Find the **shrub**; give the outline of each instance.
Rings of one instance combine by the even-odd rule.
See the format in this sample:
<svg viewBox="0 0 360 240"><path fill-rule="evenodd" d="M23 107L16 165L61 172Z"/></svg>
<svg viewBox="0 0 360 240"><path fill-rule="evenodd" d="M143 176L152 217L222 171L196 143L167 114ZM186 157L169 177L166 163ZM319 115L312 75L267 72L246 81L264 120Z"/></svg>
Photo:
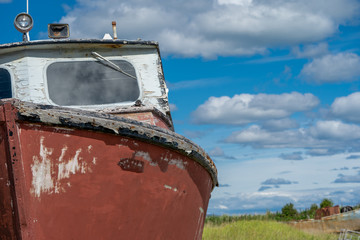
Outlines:
<svg viewBox="0 0 360 240"><path fill-rule="evenodd" d="M331 207L333 206L333 201L331 199L325 198L324 198L320 204L320 208Z"/></svg>
<svg viewBox="0 0 360 240"><path fill-rule="evenodd" d="M282 214L285 219L294 219L295 217L298 213L296 209L295 210L294 205L293 203L289 203L285 205L282 209Z"/></svg>

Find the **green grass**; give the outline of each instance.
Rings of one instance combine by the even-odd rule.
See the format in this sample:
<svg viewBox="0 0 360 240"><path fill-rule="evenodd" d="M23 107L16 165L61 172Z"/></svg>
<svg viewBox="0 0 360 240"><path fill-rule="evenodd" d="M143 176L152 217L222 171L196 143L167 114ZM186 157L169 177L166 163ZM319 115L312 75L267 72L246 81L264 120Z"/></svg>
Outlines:
<svg viewBox="0 0 360 240"><path fill-rule="evenodd" d="M245 220L241 220L220 225L215 225L210 223L206 224L204 229L203 236L203 240L240 240L244 239L249 240L313 240L337 240L338 236L334 234L327 234L315 235L306 233L298 230L284 223L273 221L250 220L250 221Z"/></svg>

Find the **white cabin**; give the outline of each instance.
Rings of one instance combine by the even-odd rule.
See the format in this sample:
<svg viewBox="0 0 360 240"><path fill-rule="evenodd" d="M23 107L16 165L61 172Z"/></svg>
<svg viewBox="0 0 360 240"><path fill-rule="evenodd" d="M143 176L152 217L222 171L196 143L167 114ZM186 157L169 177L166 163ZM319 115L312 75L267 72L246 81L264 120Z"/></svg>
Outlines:
<svg viewBox="0 0 360 240"><path fill-rule="evenodd" d="M127 113L152 111L157 113L172 129L172 125L167 93L168 93L164 78L158 44L151 41L97 40L66 40L55 40L27 41L0 45L0 98L13 98L33 103L66 107L100 112L117 114L123 116Z"/></svg>

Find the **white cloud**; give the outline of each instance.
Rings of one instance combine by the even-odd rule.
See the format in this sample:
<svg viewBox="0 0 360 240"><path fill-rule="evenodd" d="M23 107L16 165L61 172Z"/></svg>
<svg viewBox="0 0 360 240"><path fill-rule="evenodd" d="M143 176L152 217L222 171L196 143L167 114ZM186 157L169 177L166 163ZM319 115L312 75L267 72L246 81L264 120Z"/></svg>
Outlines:
<svg viewBox="0 0 360 240"><path fill-rule="evenodd" d="M223 156L225 155L223 150L219 147L216 147L212 149L209 151L209 154L212 156Z"/></svg>
<svg viewBox="0 0 360 240"><path fill-rule="evenodd" d="M253 125L241 131L237 131L232 133L225 141L229 143L237 143L245 145L249 145L255 148L280 148L303 147L307 147L312 145L312 140L306 133L303 129L290 130L286 130L278 132L274 132L268 131L264 129L257 125Z"/></svg>
<svg viewBox="0 0 360 240"><path fill-rule="evenodd" d="M178 109L176 105L171 103L169 105L171 111L177 111Z"/></svg>
<svg viewBox="0 0 360 240"><path fill-rule="evenodd" d="M340 142L346 140L344 141L348 141L360 139L360 128L358 125L350 124L346 124L339 121L318 121L315 126L310 128L310 132L312 136L316 137L318 139L329 139Z"/></svg>
<svg viewBox="0 0 360 240"><path fill-rule="evenodd" d="M287 129L295 128L299 127L298 123L294 120L292 119L286 118L284 119L274 119L266 121L262 124L263 128L271 131L275 131Z"/></svg>
<svg viewBox="0 0 360 240"><path fill-rule="evenodd" d="M304 160L303 155L302 157L302 152L294 152L292 153L282 153L279 157L285 160L293 160L297 161L300 160Z"/></svg>
<svg viewBox="0 0 360 240"><path fill-rule="evenodd" d="M339 174L337 179L333 182L336 183L360 183L360 172L356 175L347 175Z"/></svg>
<svg viewBox="0 0 360 240"><path fill-rule="evenodd" d="M360 155L351 155L346 158L347 159L349 160L360 159Z"/></svg>
<svg viewBox="0 0 360 240"><path fill-rule="evenodd" d="M286 185L295 183L297 182L292 182L292 181L281 178L276 178L278 179L273 178L269 178L271 179L268 179L261 183L263 185L284 185L284 184Z"/></svg>
<svg viewBox="0 0 360 240"><path fill-rule="evenodd" d="M222 148L218 146L215 147L209 151L210 156L213 157L217 157L227 159L231 159L231 160L235 159L234 157L226 155Z"/></svg>
<svg viewBox="0 0 360 240"><path fill-rule="evenodd" d="M312 156L331 155L341 152L351 151L355 151L359 150L360 138L360 126L353 124L347 124L340 121L318 121L313 125L306 128L301 128L274 132L264 129L258 125L253 125L240 131L236 131L226 138L224 142L232 143L236 143L247 146L251 146L254 148L303 148L307 149L307 154Z"/></svg>
<svg viewBox="0 0 360 240"><path fill-rule="evenodd" d="M343 119L350 121L356 122L360 122L360 103L359 105L360 99L360 92L356 92L349 95L350 96L336 98L332 105L331 106L331 110L334 115Z"/></svg>
<svg viewBox="0 0 360 240"><path fill-rule="evenodd" d="M184 135L190 138L190 139L201 138L205 136L208 132L204 131L195 131L185 130L184 133Z"/></svg>
<svg viewBox="0 0 360 240"><path fill-rule="evenodd" d="M277 119L287 117L296 112L308 111L317 106L319 102L318 98L313 95L308 93L304 94L294 92L290 93L286 93L278 95L264 94L250 95L252 94L244 94L236 95L231 98L227 96L219 97L211 97L203 104L198 107L192 114L192 119L195 123L204 124L244 124L260 120Z"/></svg>
<svg viewBox="0 0 360 240"><path fill-rule="evenodd" d="M358 11L359 3L355 0L320 0L316 1L306 0L296 0L292 1L280 0L263 1L243 0L201 0L195 1L185 0L180 2L172 0L167 1L153 0L149 1L141 0L130 1L126 0L120 3L115 0L77 0L77 5L64 16L60 21L70 23L72 37L79 38L101 38L105 32L111 32L111 21L116 20L118 24L118 34L121 38L136 39L140 37L144 39L151 39L159 41L163 52L186 56L201 56L206 57L253 54L266 52L267 48L277 46L289 46L295 44L304 44L322 40L332 35L337 31L339 24L345 23L353 18Z"/></svg>
<svg viewBox="0 0 360 240"><path fill-rule="evenodd" d="M328 44L326 43L321 43L317 44L314 44L306 45L301 48L302 47L297 46L292 49L292 53L298 58L312 58L322 56L328 54Z"/></svg>
<svg viewBox="0 0 360 240"><path fill-rule="evenodd" d="M167 81L167 85L171 91L184 89L188 89L195 88L200 89L201 87L213 85L220 85L218 84L224 82L224 79L199 79L197 80L180 81L174 83Z"/></svg>
<svg viewBox="0 0 360 240"><path fill-rule="evenodd" d="M220 209L228 209L228 207L224 205L221 205L221 204L217 207Z"/></svg>
<svg viewBox="0 0 360 240"><path fill-rule="evenodd" d="M354 81L359 79L360 75L360 57L353 53L341 53L334 55L326 55L320 58L316 58L311 62L305 65L302 70L300 75L309 81L312 81L318 83L324 83L345 82Z"/></svg>

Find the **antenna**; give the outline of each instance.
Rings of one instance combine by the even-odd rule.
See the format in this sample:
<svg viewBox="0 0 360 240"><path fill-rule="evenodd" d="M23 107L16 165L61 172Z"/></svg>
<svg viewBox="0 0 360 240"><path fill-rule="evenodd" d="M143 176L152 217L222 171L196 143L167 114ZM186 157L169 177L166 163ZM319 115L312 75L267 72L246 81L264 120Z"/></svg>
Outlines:
<svg viewBox="0 0 360 240"><path fill-rule="evenodd" d="M29 2L30 1L26 0L26 13L29 14ZM26 33L27 41L31 41L30 40L29 32Z"/></svg>

